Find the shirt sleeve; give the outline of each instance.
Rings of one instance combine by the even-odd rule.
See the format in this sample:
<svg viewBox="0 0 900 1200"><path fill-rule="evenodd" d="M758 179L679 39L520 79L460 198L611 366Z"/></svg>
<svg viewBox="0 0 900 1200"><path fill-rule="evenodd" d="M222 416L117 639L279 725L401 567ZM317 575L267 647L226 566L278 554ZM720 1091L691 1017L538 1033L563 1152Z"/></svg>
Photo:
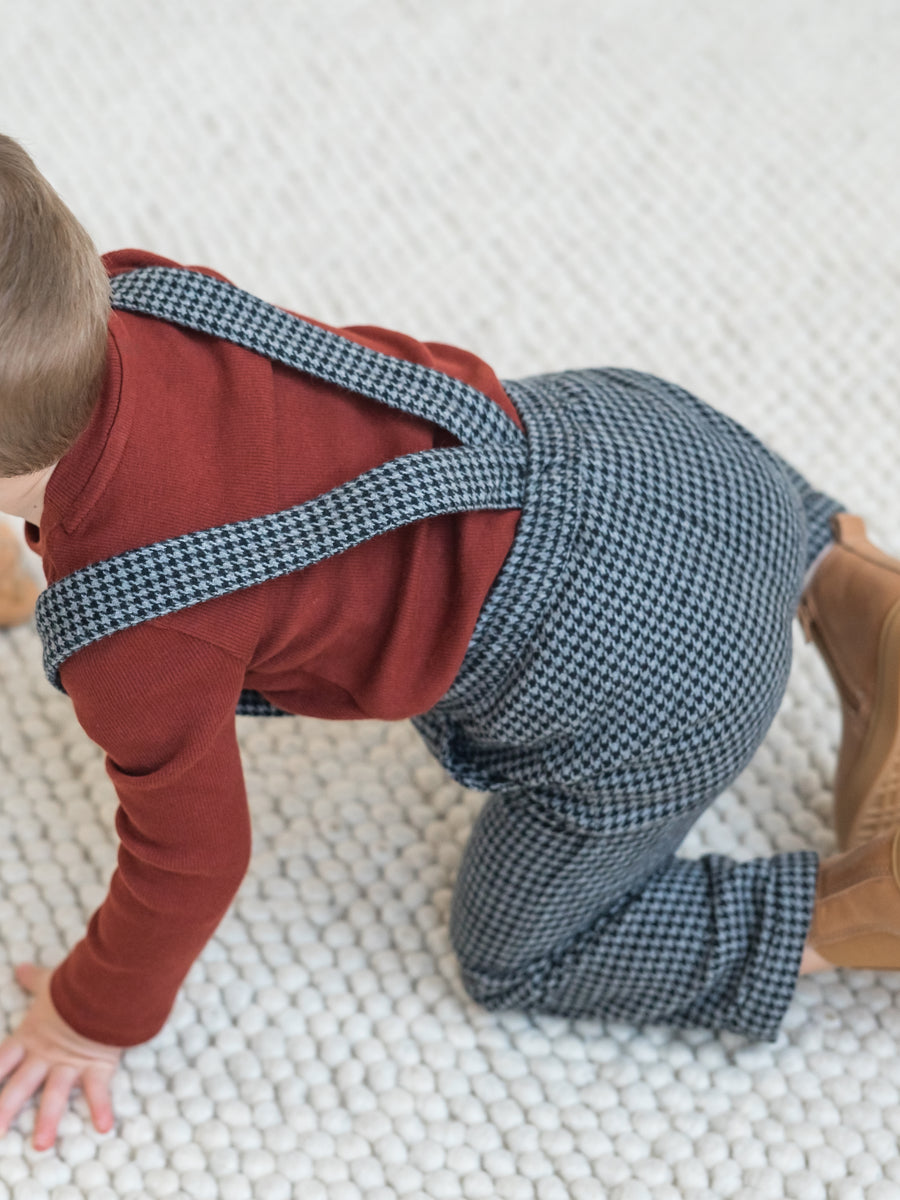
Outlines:
<svg viewBox="0 0 900 1200"><path fill-rule="evenodd" d="M84 731L107 752L107 770L117 792L118 861L106 898L90 920L86 934L51 976L51 997L61 1016L77 1032L97 1042L126 1047L149 1040L164 1026L186 974L227 911L248 867L251 844L250 822L235 726L235 707L245 674L242 662L221 648L159 622L145 624L94 644L69 659L60 673Z"/></svg>

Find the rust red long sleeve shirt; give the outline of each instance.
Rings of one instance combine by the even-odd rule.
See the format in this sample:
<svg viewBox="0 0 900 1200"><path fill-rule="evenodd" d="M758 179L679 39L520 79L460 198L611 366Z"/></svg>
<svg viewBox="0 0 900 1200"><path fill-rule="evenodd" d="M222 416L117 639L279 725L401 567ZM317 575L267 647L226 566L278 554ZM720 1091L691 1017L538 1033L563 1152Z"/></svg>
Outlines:
<svg viewBox="0 0 900 1200"><path fill-rule="evenodd" d="M124 1046L146 1041L162 1028L187 971L228 909L248 866L252 836L233 713L241 689L251 687L288 712L330 719L400 719L425 711L445 692L458 670L485 597L510 549L519 513L504 510L439 516L393 531L304 570L118 633L80 651L63 665L60 676L84 731L104 750L117 797L118 862L106 897L81 940L52 975L51 994L60 1014L77 1031L93 1040ZM90 425L50 476L41 527L25 526L30 545L41 555L47 582L136 546L296 505L396 456L457 442L438 426L271 362L241 347L145 316L115 311L109 322L107 376ZM374 349L452 374L484 392L521 424L500 382L484 361L461 350L370 326L334 330ZM109 275L147 265L181 265L141 251L127 250L104 256Z"/></svg>

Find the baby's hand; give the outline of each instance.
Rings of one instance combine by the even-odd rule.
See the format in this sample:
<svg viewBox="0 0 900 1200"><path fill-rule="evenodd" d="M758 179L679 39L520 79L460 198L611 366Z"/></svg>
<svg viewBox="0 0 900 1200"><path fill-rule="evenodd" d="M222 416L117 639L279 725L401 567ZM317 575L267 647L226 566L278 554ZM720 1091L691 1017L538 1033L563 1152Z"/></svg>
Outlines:
<svg viewBox="0 0 900 1200"><path fill-rule="evenodd" d="M78 1034L59 1015L52 1003L49 984L52 971L29 964L22 964L16 968L16 977L20 984L34 995L32 1006L16 1030L0 1043L0 1081L14 1071L0 1093L0 1137L4 1134L19 1111L43 1083L44 1089L34 1129L33 1145L36 1150L45 1150L54 1144L59 1121L67 1106L71 1090L77 1083L84 1092L95 1128L100 1132L108 1132L114 1124L108 1087L123 1051L119 1048L92 1041Z"/></svg>

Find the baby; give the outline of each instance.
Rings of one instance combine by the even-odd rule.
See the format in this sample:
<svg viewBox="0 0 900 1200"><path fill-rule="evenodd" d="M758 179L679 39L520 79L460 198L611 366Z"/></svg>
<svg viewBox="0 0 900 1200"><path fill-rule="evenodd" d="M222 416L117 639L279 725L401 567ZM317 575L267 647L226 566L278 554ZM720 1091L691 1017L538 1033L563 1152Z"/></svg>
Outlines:
<svg viewBox="0 0 900 1200"><path fill-rule="evenodd" d="M0 1046L0 1131L43 1085L33 1144L49 1147L73 1087L82 1087L97 1129L112 1127L109 1085L123 1048L151 1039L165 1023L181 982L227 910L247 870L252 839L234 719L236 713L412 721L442 765L461 783L489 794L462 858L449 929L467 991L486 1007L729 1030L772 1041L802 973L834 965L900 968L900 770L900 564L870 544L863 526L739 424L676 386L634 371L583 369L502 382L485 362L463 350L374 327L335 328L264 303L214 273L132 249L98 257L86 233L14 140L0 136L0 510L20 518L48 579L35 613L49 682L67 693L85 733L103 748L118 801L119 865L84 937L53 971L21 963L16 977L35 997L25 1018ZM822 864L811 849L741 863L713 853L693 862L674 853L692 824L749 763L778 710L790 672L792 619L796 616L824 654L840 692L845 722L834 797L839 853ZM5 623L21 619L32 600L20 583ZM17 568L7 553L0 563L10 598Z"/></svg>

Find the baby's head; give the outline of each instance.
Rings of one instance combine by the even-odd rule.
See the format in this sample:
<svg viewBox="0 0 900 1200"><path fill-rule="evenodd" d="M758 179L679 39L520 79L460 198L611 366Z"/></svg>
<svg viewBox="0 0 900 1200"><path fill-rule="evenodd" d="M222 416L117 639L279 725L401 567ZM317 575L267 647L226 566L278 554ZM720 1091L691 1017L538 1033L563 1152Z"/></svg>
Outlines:
<svg viewBox="0 0 900 1200"><path fill-rule="evenodd" d="M109 286L105 268L88 235L18 143L0 133L0 478L25 475L47 468L62 457L86 427L99 394L105 367L109 305Z"/></svg>

